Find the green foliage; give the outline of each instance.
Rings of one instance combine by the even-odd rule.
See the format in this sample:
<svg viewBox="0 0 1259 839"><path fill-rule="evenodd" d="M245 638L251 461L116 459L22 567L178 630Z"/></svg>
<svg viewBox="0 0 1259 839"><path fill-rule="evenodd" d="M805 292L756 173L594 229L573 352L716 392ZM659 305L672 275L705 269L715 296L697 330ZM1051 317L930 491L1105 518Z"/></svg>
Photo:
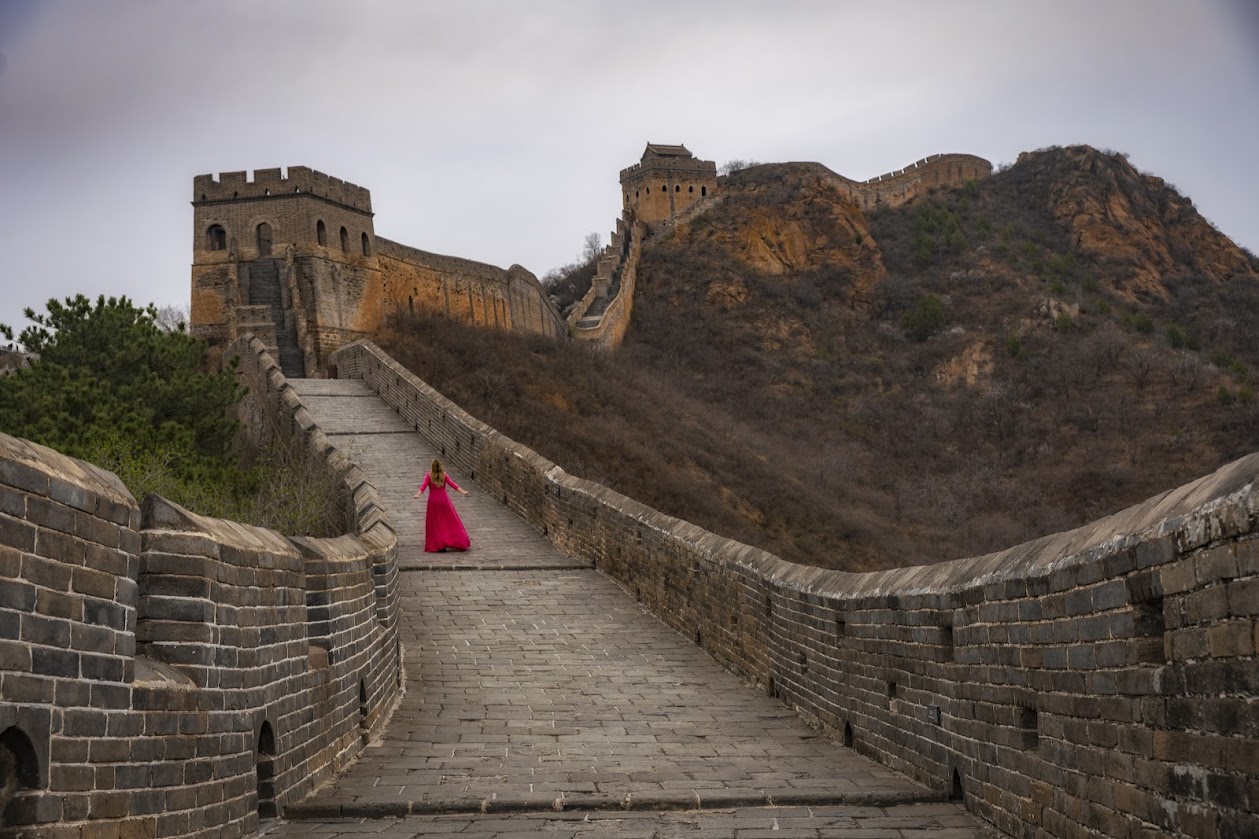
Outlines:
<svg viewBox="0 0 1259 839"><path fill-rule="evenodd" d="M1248 405L1254 402L1255 395L1253 389L1248 385L1243 384L1239 388L1236 395L1239 404Z"/></svg>
<svg viewBox="0 0 1259 839"><path fill-rule="evenodd" d="M1130 313L1126 314L1124 319L1126 324L1135 331L1141 334L1152 334L1154 330L1155 326L1153 319L1147 313L1142 312L1138 313Z"/></svg>
<svg viewBox="0 0 1259 839"><path fill-rule="evenodd" d="M904 313L902 317L902 327L908 336L919 342L925 341L947 325L947 316L941 299L933 294L927 294L919 300L917 305L911 310Z"/></svg>
<svg viewBox="0 0 1259 839"><path fill-rule="evenodd" d="M1167 327L1166 332L1166 338L1170 347L1174 349L1182 349L1187 347L1189 343L1188 336L1184 329L1177 325L1173 324Z"/></svg>
<svg viewBox="0 0 1259 839"><path fill-rule="evenodd" d="M1055 329L1059 332L1064 334L1073 331L1076 325L1074 320L1067 312L1061 312L1055 320Z"/></svg>
<svg viewBox="0 0 1259 839"><path fill-rule="evenodd" d="M146 474L160 461L177 481L188 483L230 481L234 465L229 455L237 427L227 411L240 395L231 371L210 375L199 370L205 345L182 331L164 332L156 325L156 309L135 307L127 298L99 298L94 304L82 295L61 301L49 300L46 313L24 312L33 324L22 331L19 340L40 359L30 367L0 380L0 430L38 442L84 460L122 445L138 456L137 474Z"/></svg>
<svg viewBox="0 0 1259 839"><path fill-rule="evenodd" d="M1221 348L1217 348L1212 350L1209 356L1209 361L1221 370L1231 372L1238 377L1245 378L1248 372L1248 368L1245 363L1237 359Z"/></svg>
<svg viewBox="0 0 1259 839"><path fill-rule="evenodd" d="M968 244L961 230L957 216L949 208L925 205L918 208L915 217L915 236L913 246L913 260L920 269L943 259L946 255L955 255L964 251Z"/></svg>
<svg viewBox="0 0 1259 839"><path fill-rule="evenodd" d="M133 438L118 434L103 433L96 436L82 458L117 475L137 499L154 492L203 515L253 524L291 535L333 537L346 532L339 486L333 474L292 448L276 446L263 453L254 469L225 469L218 480L186 479L177 467L185 453L174 447L145 448Z"/></svg>
<svg viewBox="0 0 1259 839"><path fill-rule="evenodd" d="M1221 385L1217 391L1217 400L1221 406L1227 407L1232 405L1237 400L1232 391L1225 385Z"/></svg>
<svg viewBox="0 0 1259 839"><path fill-rule="evenodd" d="M33 440L116 473L138 500L154 492L197 512L273 528L289 534L331 536L344 532L343 511L335 478L324 469L283 448L264 453L255 468L241 469L237 456L238 425L229 411L242 394L231 369L212 374L201 369L205 346L182 329L162 330L155 307L138 308L126 298L99 298L93 303L81 295L61 301L49 300L46 313L24 312L32 324L21 332L20 341L40 358L31 367L0 378L0 431Z"/></svg>
<svg viewBox="0 0 1259 839"><path fill-rule="evenodd" d="M1072 275L1076 269L1076 263L1074 257L1069 254L1053 254L1047 262L1047 267L1050 274L1058 278L1064 278Z"/></svg>
<svg viewBox="0 0 1259 839"><path fill-rule="evenodd" d="M1020 335L1016 332L1012 332L1007 335L1006 342L1006 349L1008 354L1013 358L1021 361L1027 357L1028 351Z"/></svg>

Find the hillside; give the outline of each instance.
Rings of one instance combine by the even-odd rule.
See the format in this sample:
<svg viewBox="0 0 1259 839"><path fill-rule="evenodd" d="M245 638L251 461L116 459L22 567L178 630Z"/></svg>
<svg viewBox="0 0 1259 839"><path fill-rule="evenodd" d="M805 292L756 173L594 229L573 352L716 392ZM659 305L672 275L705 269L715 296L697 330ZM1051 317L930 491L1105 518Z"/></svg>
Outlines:
<svg viewBox="0 0 1259 839"><path fill-rule="evenodd" d="M1212 228L1172 186L1135 170L1123 156L1075 146L1025 154L1011 168L958 190L941 191L903 207L863 214L809 168L782 164L753 167L723 179L723 201L645 248L632 327L623 348L604 354L434 322L400 321L380 339L416 372L479 416L573 472L603 482L654 507L800 562L853 569L907 565L981 553L1086 522L1199 476L1259 446L1259 411L1252 380L1259 358L1259 277L1254 259Z"/></svg>

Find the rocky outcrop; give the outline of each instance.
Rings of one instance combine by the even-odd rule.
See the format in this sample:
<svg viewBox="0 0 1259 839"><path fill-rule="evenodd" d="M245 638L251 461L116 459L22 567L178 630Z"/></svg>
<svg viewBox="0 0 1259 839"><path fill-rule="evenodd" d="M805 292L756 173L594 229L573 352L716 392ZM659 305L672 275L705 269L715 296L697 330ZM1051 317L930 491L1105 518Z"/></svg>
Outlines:
<svg viewBox="0 0 1259 839"><path fill-rule="evenodd" d="M732 255L749 268L764 275L778 276L824 270L839 272L851 278L853 301L866 301L887 274L880 251L869 229L865 213L830 179L806 164L771 164L738 173L727 181L719 211L706 213L675 226L673 247L718 249ZM723 309L741 305L748 298L739 278L714 275L704 300Z"/></svg>
<svg viewBox="0 0 1259 839"><path fill-rule="evenodd" d="M1085 145L1040 152L1023 153L1019 158L1019 166L1043 167L1051 180L1047 188L1048 208L1055 219L1069 230L1073 248L1108 263L1127 266L1128 279L1115 290L1133 299L1147 298L1170 299L1164 276L1171 272L1188 270L1199 277L1219 285L1235 277L1259 279L1248 255L1198 213L1192 202L1160 178L1138 172L1123 155L1103 152Z"/></svg>

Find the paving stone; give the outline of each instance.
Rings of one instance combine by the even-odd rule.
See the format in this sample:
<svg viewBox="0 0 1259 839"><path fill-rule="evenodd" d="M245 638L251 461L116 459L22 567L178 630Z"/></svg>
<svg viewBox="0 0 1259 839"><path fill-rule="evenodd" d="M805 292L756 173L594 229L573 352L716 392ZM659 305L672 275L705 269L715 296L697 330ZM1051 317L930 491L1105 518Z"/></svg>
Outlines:
<svg viewBox="0 0 1259 839"><path fill-rule="evenodd" d="M661 623L601 573L560 553L546 538L454 469L453 478L472 493L454 500L473 541L470 552L454 554L423 553L423 501L411 498L436 451L359 381L293 381L324 433L367 473L399 531L402 638L408 690L383 735L346 773L287 814L268 836L595 836L748 835L857 837L913 830L920 836L989 835L956 804L927 803L921 811L904 802L936 802L938 795L812 730L780 702L742 683L691 642Z"/></svg>

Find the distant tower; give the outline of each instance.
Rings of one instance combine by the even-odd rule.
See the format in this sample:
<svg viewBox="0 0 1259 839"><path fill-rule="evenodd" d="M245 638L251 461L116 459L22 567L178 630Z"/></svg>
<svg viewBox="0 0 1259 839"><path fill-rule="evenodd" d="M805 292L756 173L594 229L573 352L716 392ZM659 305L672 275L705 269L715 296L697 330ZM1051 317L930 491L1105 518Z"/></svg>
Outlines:
<svg viewBox="0 0 1259 839"><path fill-rule="evenodd" d="M716 166L714 162L696 159L693 154L682 145L664 145L648 143L640 162L620 172L624 209L652 230L672 223L678 214L693 204L714 194L716 187Z"/></svg>
<svg viewBox="0 0 1259 839"><path fill-rule="evenodd" d="M369 334L381 319L380 279L369 190L305 167L294 166L284 175L280 169L255 170L251 180L244 171L194 177L194 236L191 284L191 326L194 333L218 345L251 331L270 347L287 376L315 375L320 361L338 346Z"/></svg>

